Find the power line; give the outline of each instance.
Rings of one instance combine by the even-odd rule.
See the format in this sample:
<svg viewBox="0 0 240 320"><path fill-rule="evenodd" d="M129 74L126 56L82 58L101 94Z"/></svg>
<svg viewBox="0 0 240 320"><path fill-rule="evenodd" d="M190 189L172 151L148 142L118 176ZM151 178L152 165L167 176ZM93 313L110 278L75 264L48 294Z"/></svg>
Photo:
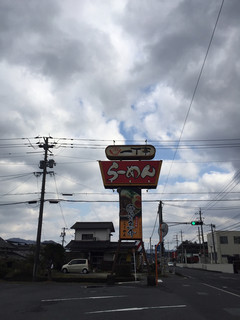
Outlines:
<svg viewBox="0 0 240 320"><path fill-rule="evenodd" d="M113 192L109 193L99 192L70 192L71 196L80 195L84 195L89 196L93 195L110 196L119 196L117 193ZM173 193L164 193L162 194L177 195L201 195L218 194L218 192L180 192L182 193L176 192L177 193L171 192ZM8 194L8 196L12 196L27 195L39 194L41 192L27 192L23 193L14 193ZM61 194L63 195L68 194L69 196L69 191L68 193L64 192L60 192L58 191L57 193L48 191L47 194ZM155 193L151 194L147 193L144 193L143 196L146 197L151 196L155 196L162 193ZM240 191L235 191L237 192L228 192L228 194L239 194L240 192ZM191 201L191 199L187 199L190 201ZM54 177L56 176L54 173ZM174 199L172 200L176 200L178 199ZM214 200L215 199L211 200L214 201ZM209 200L204 200L207 201Z"/></svg>
<svg viewBox="0 0 240 320"><path fill-rule="evenodd" d="M180 143L184 130L190 111L196 94L197 90L203 71L207 58L213 39L215 32L219 19L222 9L224 2L224 0L222 0L222 1L218 14L209 43L207 49L199 74L197 80L189 106L187 112L180 135L175 152L173 156L173 158L167 177L163 190L165 190L170 174L172 168L173 162L175 159Z"/></svg>
<svg viewBox="0 0 240 320"><path fill-rule="evenodd" d="M68 228L65 218L62 207L60 202L59 201L59 206L62 216L64 223L66 228ZM54 175L55 186L57 193L59 199L59 194L56 180L55 173Z"/></svg>
<svg viewBox="0 0 240 320"><path fill-rule="evenodd" d="M222 146L220 145L226 146L231 145L235 146L239 146L240 138L231 138L227 139L223 138L217 139L192 139L170 140L148 140L148 144L154 144L156 148L166 144L173 147L178 145L183 146ZM97 146L104 147L110 140L88 139L80 139L87 143L76 143L73 141L78 141L79 139L72 138L70 142L61 142L59 138L48 138L53 140L55 145L64 146L90 146ZM28 143L18 144L5 144L7 143L1 144L0 142L0 147L13 147L11 146L32 147L37 148L40 142L35 142L36 146L33 145L33 142L30 141L31 138L24 138L28 140ZM124 140L124 145L128 141L132 143L146 143L146 141L140 140ZM114 142L122 142L121 140L117 140Z"/></svg>
<svg viewBox="0 0 240 320"><path fill-rule="evenodd" d="M96 200L76 199L77 200L68 199L48 198L50 199L45 199L44 202L53 202L57 203L57 202L82 203L119 203L119 200ZM197 202L201 201L205 202L207 200L197 199L169 199L167 200L163 200L163 203L167 205L166 201L167 202ZM29 204L29 202L36 202L40 200L38 198L37 200L33 200L23 201L4 203L0 203L0 206L4 206L20 204ZM240 201L240 197L239 199L221 199L217 201L226 202L233 202ZM142 200L143 203L158 203L160 199L153 199L151 200ZM217 200L213 200L211 201L215 201Z"/></svg>
<svg viewBox="0 0 240 320"><path fill-rule="evenodd" d="M229 225L223 228L217 230L220 231L226 231L224 230L229 231L230 228L239 228L240 226L240 222L236 222L238 223L235 223L231 225Z"/></svg>
<svg viewBox="0 0 240 320"><path fill-rule="evenodd" d="M231 191L236 187L239 182L240 174L240 170L238 170L237 173L235 173L231 180L217 195L214 199L208 200L209 204L207 204L205 208L202 209L205 211L206 211L210 208L214 206L214 203L210 203L209 201L214 202L215 199L215 203L216 203L221 200L226 196L228 195L230 191ZM232 184L236 183L235 184L235 185Z"/></svg>

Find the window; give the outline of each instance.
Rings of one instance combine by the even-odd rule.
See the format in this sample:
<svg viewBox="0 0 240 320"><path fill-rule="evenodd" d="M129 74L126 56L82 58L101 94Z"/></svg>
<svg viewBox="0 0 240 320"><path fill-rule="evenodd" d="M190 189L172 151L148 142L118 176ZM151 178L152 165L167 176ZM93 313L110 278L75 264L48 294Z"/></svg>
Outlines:
<svg viewBox="0 0 240 320"><path fill-rule="evenodd" d="M226 236L220 236L220 244L228 244L228 237Z"/></svg>
<svg viewBox="0 0 240 320"><path fill-rule="evenodd" d="M80 259L82 260L77 260L77 264L86 264L87 262L87 260L85 259Z"/></svg>
<svg viewBox="0 0 240 320"><path fill-rule="evenodd" d="M93 234L82 234L82 240L93 240Z"/></svg>
<svg viewBox="0 0 240 320"><path fill-rule="evenodd" d="M234 244L240 244L240 236L234 236Z"/></svg>

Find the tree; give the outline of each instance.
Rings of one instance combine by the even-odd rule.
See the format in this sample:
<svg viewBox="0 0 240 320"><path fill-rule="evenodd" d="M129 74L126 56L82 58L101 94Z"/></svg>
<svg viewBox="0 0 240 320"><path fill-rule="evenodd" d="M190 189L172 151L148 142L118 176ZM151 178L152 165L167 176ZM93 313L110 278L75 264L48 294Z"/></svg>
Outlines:
<svg viewBox="0 0 240 320"><path fill-rule="evenodd" d="M42 253L43 263L43 264L48 271L50 278L51 276L51 269L54 268L58 270L61 270L61 266L63 265L65 258L65 251L63 247L59 244L54 243L50 243L45 245L44 245Z"/></svg>

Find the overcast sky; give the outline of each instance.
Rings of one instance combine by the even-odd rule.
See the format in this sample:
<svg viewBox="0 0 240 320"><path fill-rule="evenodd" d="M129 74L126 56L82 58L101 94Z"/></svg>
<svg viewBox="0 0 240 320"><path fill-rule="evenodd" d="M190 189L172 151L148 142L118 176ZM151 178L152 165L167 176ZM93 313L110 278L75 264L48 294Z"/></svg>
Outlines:
<svg viewBox="0 0 240 320"><path fill-rule="evenodd" d="M55 144L50 157L55 160L54 175L47 175L46 199L80 200L84 202L71 202L61 201L57 205L45 201L42 240L54 240L61 243L60 235L63 227L67 227L66 243L73 239L74 233L70 228L76 221L113 221L116 231L111 239L118 240L118 220L119 208L117 191L104 189L97 160L106 160L104 149L110 144L153 144L157 151L155 159L163 159L163 164L157 190L142 190L143 206L143 237L147 248L151 236L153 245L158 242L158 234L155 225L159 201L163 200L163 220L169 223L169 232L165 239L168 248L173 248L183 235L183 240L198 241L198 229L188 224L172 226L172 222L188 222L200 218L197 214L201 208L204 221L204 235L209 232L211 223L216 225L217 230L239 230L240 125L240 89L240 29L239 24L240 0L234 0L214 0L205 1L197 0L70 0L66 1L54 0L0 0L0 128L1 132L0 187L0 237L7 239L14 237L36 240L39 204L26 204L31 200L39 200L42 180L42 176L37 177L39 161L43 159L43 150L38 147L43 141L42 137L52 137L51 142ZM66 197L61 193L73 193L73 197Z"/></svg>

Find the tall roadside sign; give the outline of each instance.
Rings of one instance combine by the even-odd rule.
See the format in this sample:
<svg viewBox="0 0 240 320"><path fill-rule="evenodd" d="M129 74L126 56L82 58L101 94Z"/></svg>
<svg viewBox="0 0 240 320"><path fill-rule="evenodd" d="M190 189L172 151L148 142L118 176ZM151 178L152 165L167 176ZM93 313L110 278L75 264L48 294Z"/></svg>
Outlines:
<svg viewBox="0 0 240 320"><path fill-rule="evenodd" d="M156 152L155 147L151 145L110 145L105 149L106 157L111 161L99 161L100 168L104 186L107 189L117 189L119 193L119 202L120 212L119 217L120 221L119 226L119 241L124 240L141 240L143 250L145 253L142 241L142 208L141 189L152 189L157 188L159 176L162 164L162 160L152 161Z"/></svg>

